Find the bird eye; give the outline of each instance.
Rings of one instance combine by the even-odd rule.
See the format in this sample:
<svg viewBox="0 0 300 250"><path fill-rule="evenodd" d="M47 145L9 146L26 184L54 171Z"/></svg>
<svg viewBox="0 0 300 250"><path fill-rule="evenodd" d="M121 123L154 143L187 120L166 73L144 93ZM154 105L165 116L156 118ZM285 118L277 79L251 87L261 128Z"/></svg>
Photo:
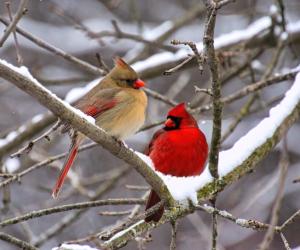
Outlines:
<svg viewBox="0 0 300 250"><path fill-rule="evenodd" d="M131 79L127 79L125 80L128 85L134 85L132 84L136 81Z"/></svg>

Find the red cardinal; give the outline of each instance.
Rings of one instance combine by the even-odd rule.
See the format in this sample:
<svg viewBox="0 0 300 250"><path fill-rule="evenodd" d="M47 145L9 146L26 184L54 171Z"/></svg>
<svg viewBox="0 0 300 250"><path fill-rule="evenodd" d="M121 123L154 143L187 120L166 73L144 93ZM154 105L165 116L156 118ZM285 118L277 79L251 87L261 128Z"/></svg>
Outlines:
<svg viewBox="0 0 300 250"><path fill-rule="evenodd" d="M116 58L115 63L115 67L102 79L100 83L74 104L74 106L88 115L94 117L97 125L105 130L109 134L118 139L124 139L135 133L143 124L145 119L145 112L147 104L147 98L145 93L140 88L146 84L141 80L139 79L137 73L127 64L120 58ZM76 157L80 143L86 138L83 134L76 131L72 131L72 142L69 153L55 185L53 189L52 196L56 198L68 172L72 165ZM71 130L71 126L65 123L62 132L66 132Z"/></svg>
<svg viewBox="0 0 300 250"><path fill-rule="evenodd" d="M199 128L195 119L186 110L184 103L181 103L169 111L164 128L157 131L154 135L145 153L152 159L156 170L161 172L166 175L182 177L200 175L204 169L205 164L208 154L208 147L205 136ZM146 210L153 206L160 201L160 198L154 190L151 190L146 206ZM148 216L145 220L147 222L153 221L158 222L162 216L165 208L162 208L152 215Z"/></svg>

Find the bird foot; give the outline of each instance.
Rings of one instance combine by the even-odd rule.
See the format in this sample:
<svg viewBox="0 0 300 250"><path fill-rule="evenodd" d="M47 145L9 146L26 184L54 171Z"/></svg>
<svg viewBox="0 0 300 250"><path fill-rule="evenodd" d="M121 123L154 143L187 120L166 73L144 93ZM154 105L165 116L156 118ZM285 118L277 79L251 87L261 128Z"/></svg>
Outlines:
<svg viewBox="0 0 300 250"><path fill-rule="evenodd" d="M120 145L118 146L126 146L127 147L127 145L125 143L125 142L114 136L113 135L114 140Z"/></svg>

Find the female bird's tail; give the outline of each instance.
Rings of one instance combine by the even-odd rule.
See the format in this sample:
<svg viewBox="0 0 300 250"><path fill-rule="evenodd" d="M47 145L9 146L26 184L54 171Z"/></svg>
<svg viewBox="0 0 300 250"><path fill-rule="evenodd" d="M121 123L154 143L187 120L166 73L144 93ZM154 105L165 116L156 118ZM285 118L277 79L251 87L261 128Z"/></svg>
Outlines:
<svg viewBox="0 0 300 250"><path fill-rule="evenodd" d="M160 198L154 190L151 190L146 206L146 210L152 207L162 200ZM162 205L156 212L151 215L147 216L145 219L146 222L152 222L150 221L158 222L162 216L164 212L164 208Z"/></svg>
<svg viewBox="0 0 300 250"><path fill-rule="evenodd" d="M70 148L69 153L64 163L63 167L60 172L59 176L54 187L52 191L52 196L53 198L57 198L60 190L64 182L66 177L69 170L73 164L76 157L78 153L78 148L82 140L80 137L82 136L75 136L75 138L74 138Z"/></svg>

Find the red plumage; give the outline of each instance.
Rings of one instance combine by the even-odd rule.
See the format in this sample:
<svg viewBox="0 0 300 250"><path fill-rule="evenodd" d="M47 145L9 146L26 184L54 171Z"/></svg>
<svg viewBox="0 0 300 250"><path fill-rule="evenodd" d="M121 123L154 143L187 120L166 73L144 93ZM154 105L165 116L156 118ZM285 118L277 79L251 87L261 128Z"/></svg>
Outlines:
<svg viewBox="0 0 300 250"><path fill-rule="evenodd" d="M78 141L74 141L74 142L72 145L69 153L68 156L65 161L64 166L61 170L58 178L56 182L52 192L52 195L54 198L58 196L59 191L63 184L66 176L74 161L78 153L78 149L79 143L76 142Z"/></svg>
<svg viewBox="0 0 300 250"><path fill-rule="evenodd" d="M83 110L84 113L95 118L99 115L105 111L106 111L114 107L117 103L117 101L116 100L112 100L106 103L101 103L101 100L97 103L90 105L86 106Z"/></svg>
<svg viewBox="0 0 300 250"><path fill-rule="evenodd" d="M208 154L208 147L205 136L199 128L195 119L186 111L184 103L181 103L169 111L167 119L164 128L157 131L154 135L145 153L152 159L156 170L162 172L163 174L181 177L200 175L204 169ZM149 196L146 208L147 209L153 206L160 201L158 195L152 190ZM163 213L163 208L154 214L149 216L145 219L147 222L152 221L158 222Z"/></svg>

